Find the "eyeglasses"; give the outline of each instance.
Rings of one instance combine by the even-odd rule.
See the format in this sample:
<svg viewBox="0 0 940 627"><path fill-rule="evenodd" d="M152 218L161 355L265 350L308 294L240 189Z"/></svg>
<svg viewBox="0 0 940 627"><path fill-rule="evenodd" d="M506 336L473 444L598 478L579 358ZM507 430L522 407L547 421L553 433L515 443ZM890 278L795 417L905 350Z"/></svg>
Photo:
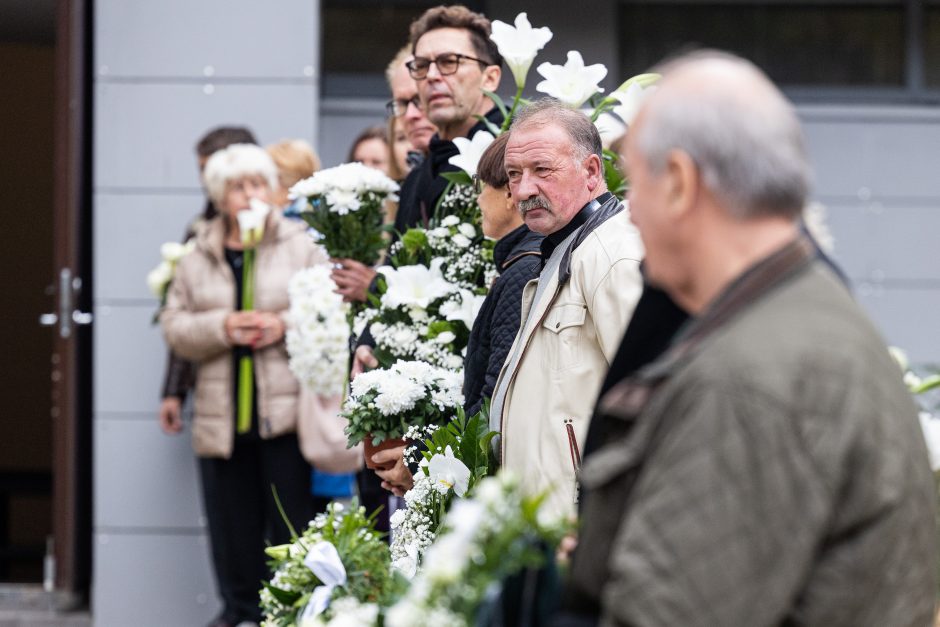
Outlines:
<svg viewBox="0 0 940 627"><path fill-rule="evenodd" d="M400 117L406 114L409 105L413 105L420 110L420 100L417 94L409 99L392 99L385 104L387 115L391 117Z"/></svg>
<svg viewBox="0 0 940 627"><path fill-rule="evenodd" d="M481 194L483 190L484 182L478 175L474 174L472 177L472 188L475 195Z"/></svg>
<svg viewBox="0 0 940 627"><path fill-rule="evenodd" d="M432 59L424 57L416 57L405 64L411 77L416 80L421 80L427 77L430 66L432 63L436 65L441 75L451 75L457 72L462 60L466 59L480 63L483 67L490 65L492 64L481 59L458 53L444 53Z"/></svg>

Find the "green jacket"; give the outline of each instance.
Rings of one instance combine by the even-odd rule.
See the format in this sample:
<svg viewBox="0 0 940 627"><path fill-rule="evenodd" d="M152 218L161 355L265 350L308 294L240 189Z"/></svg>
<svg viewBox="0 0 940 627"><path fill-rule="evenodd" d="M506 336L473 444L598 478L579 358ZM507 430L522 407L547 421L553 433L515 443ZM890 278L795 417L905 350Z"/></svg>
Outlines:
<svg viewBox="0 0 940 627"><path fill-rule="evenodd" d="M813 257L805 241L797 240L747 271L682 332L664 356L609 391L598 407L616 426L603 445L585 461L581 479L585 498L579 546L572 566L570 588L600 616L601 625L765 626L788 625L876 627L932 624L936 585L936 493L915 407L881 338L845 288Z"/></svg>

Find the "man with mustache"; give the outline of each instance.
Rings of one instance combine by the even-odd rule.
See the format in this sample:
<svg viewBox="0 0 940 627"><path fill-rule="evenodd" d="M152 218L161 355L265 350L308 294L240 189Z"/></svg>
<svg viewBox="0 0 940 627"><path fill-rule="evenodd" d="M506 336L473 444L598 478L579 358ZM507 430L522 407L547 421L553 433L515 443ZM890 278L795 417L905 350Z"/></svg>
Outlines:
<svg viewBox="0 0 940 627"><path fill-rule="evenodd" d="M541 248L544 265L538 280L529 282L522 295L522 323L492 396L491 428L500 432L499 451L502 465L518 474L525 485L535 492L547 490L551 512L573 517L577 498L576 468L595 398L641 292L639 265L643 249L623 204L605 188L601 141L596 128L583 113L569 109L548 98L525 107L514 119L506 151L505 164L510 190L528 228L545 236Z"/></svg>

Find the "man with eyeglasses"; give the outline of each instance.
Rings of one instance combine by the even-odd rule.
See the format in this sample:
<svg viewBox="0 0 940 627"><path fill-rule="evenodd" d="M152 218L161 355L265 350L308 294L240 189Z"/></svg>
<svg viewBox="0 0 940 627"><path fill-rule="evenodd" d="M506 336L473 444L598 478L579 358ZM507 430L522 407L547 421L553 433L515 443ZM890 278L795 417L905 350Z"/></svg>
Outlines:
<svg viewBox="0 0 940 627"><path fill-rule="evenodd" d="M487 126L475 116L484 116L498 127L502 122L502 115L482 90L495 91L499 86L502 59L494 43L489 38L491 27L487 18L460 5L436 7L428 10L412 24L410 36L413 58L405 63L416 88L420 106L429 122L437 128L437 134L430 139L428 158L404 184L395 224L396 230L402 234L409 228L427 223L447 185L441 173L458 170L447 161L459 152L452 140L458 137L470 137ZM413 110L415 105L409 104L406 109Z"/></svg>
<svg viewBox="0 0 940 627"><path fill-rule="evenodd" d="M459 170L448 161L459 152L452 140L458 137L471 137L480 131L487 131L487 125L476 116L481 116L498 127L503 123L503 115L482 90L495 91L500 83L502 59L494 42L489 38L491 31L490 21L484 16L459 5L436 7L428 10L411 25L410 35L413 57L406 65L416 86L421 108L429 121L437 128L437 134L430 139L428 156L421 165L413 169L401 187L399 207L395 222L396 232L402 233L415 226L427 224L448 184L442 173ZM373 459L378 463L394 461L398 464L390 470L377 472L389 491L406 484L412 476L401 460L403 451L402 447L377 453ZM353 376L378 365L369 345L360 345L356 350L352 372ZM398 103L392 102L392 107L404 106L409 111L414 109L412 102ZM360 342L369 339L367 332Z"/></svg>
<svg viewBox="0 0 940 627"><path fill-rule="evenodd" d="M390 64L386 72L386 76L391 92L392 98L386 105L386 111L389 118L394 118L404 132L414 151L422 156L427 155L431 138L438 131L428 119L422 109L415 80L411 77L406 63L412 60L411 45L402 48Z"/></svg>

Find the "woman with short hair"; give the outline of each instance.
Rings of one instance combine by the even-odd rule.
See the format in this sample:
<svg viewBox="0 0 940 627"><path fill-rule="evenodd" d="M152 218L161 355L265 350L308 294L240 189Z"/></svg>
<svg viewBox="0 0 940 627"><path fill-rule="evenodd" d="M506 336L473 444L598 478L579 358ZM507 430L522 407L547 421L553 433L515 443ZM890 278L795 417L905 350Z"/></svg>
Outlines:
<svg viewBox="0 0 940 627"><path fill-rule="evenodd" d="M197 364L192 441L199 461L214 564L224 607L221 615L212 624L218 627L246 622L260 622L259 582L269 577L263 550L266 543L279 544L289 541L288 529L278 514L272 493L275 489L288 518L297 529L305 527L312 514L309 486L310 468L300 453L296 432L300 385L288 368L288 355L284 344L289 280L297 270L327 261L299 222L284 219L277 207L267 212L263 234L254 252L254 309L241 311L245 252L237 216L255 200L269 205L279 184L277 169L270 156L260 147L238 143L213 154L203 172L206 188L220 215L206 222L196 235L196 248L180 260L161 318L164 334L173 351ZM250 356L253 370L250 410L235 425L239 398L239 359Z"/></svg>
<svg viewBox="0 0 940 627"><path fill-rule="evenodd" d="M528 281L538 277L541 267L540 243L544 237L529 230L518 211L509 191L504 159L509 133L504 133L493 141L480 158L475 179L482 216L482 228L485 236L497 240L493 254L499 276L492 286L473 325L466 354L464 388L465 406L468 416L477 413L485 400L491 397L501 369L520 326L522 290Z"/></svg>

